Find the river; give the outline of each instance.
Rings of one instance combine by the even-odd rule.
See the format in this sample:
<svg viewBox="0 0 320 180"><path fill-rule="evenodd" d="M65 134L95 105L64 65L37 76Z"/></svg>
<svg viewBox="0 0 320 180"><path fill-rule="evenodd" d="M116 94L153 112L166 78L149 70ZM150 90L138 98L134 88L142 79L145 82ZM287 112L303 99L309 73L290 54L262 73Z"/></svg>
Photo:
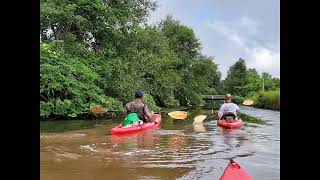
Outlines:
<svg viewBox="0 0 320 180"><path fill-rule="evenodd" d="M110 129L116 125L120 120L105 121L101 124L97 123L94 128L85 129L56 133L40 133L40 176L42 180L96 180L115 179L119 180L126 179L199 179L204 180L219 179L228 163L228 159L232 158L242 166L254 179L265 180L275 180L280 179L280 112L241 106L241 110L244 114L260 118L268 123L263 125L245 122L244 126L237 130L224 130L216 125L216 117L211 115L212 110L198 109L191 112L192 116L187 120L174 120L163 114L161 128L142 132L127 136L119 136L109 135ZM200 114L208 114L207 118L202 125L192 125L192 117Z"/></svg>

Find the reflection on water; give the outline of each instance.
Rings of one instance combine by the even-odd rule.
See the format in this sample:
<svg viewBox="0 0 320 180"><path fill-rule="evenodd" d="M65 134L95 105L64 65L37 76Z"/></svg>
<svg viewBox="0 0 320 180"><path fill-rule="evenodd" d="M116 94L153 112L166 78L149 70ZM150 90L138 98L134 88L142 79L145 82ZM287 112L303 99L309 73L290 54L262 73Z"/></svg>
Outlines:
<svg viewBox="0 0 320 180"><path fill-rule="evenodd" d="M204 125L202 123L200 124L194 124L193 126L193 130L196 132L206 132Z"/></svg>
<svg viewBox="0 0 320 180"><path fill-rule="evenodd" d="M141 148L150 148L154 146L159 140L160 135L158 131L144 131L140 132L131 134L115 135L109 135L111 144L116 145L122 145L126 146L129 145L130 147Z"/></svg>
<svg viewBox="0 0 320 180"><path fill-rule="evenodd" d="M250 126L250 123L237 130L226 130L216 126L216 117L212 116L212 110L197 109L192 111L199 114L190 114L189 119L176 121L164 115L161 128L153 130L140 132L128 135L109 135L110 129L116 125L119 121L105 123L105 125L91 129L87 129L58 133L41 133L40 140L41 145L40 150L41 163L40 174L42 180L47 180L51 179L60 180L66 179L70 180L77 179L85 180L93 179L97 180L110 179L219 179L230 158L235 158L248 173L255 179L279 179L280 159L279 161L280 137L279 130L280 112L264 110L246 107L240 107L243 112L271 122L267 125ZM192 125L193 117L202 114L208 115L207 119L201 124Z"/></svg>
<svg viewBox="0 0 320 180"><path fill-rule="evenodd" d="M167 145L170 146L170 147L175 149L178 150L186 148L188 143L186 138L184 137L186 136L176 135L170 135L172 136L168 136L167 139Z"/></svg>

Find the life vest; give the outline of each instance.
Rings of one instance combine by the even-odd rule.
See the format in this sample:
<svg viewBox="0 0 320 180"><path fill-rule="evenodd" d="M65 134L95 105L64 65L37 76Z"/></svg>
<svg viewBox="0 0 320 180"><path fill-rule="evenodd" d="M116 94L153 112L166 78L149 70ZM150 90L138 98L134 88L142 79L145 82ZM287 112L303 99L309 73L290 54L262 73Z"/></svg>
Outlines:
<svg viewBox="0 0 320 180"><path fill-rule="evenodd" d="M126 117L123 122L123 125L126 126L135 124L139 124L139 120L140 120L137 114L138 113L129 113Z"/></svg>

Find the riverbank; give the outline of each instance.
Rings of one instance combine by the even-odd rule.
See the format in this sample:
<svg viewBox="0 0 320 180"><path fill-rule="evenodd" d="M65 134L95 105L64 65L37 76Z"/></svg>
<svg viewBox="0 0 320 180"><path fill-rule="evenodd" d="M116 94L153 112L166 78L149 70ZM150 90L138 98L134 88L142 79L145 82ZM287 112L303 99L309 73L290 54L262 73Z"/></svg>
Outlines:
<svg viewBox="0 0 320 180"><path fill-rule="evenodd" d="M267 91L263 92L253 93L250 94L245 97L239 97L235 98L235 103L240 104L242 104L244 100L249 99L253 100L254 102L255 103L251 106L258 108L274 110L280 110L280 88L279 90Z"/></svg>

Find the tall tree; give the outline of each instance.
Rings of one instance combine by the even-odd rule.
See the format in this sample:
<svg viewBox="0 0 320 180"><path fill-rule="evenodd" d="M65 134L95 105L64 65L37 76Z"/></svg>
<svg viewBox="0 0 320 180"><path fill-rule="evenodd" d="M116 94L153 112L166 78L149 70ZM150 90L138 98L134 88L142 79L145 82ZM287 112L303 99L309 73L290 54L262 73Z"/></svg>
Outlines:
<svg viewBox="0 0 320 180"><path fill-rule="evenodd" d="M232 65L228 71L228 73L226 79L225 78L224 83L226 91L235 95L244 96L247 92L245 86L248 81L247 75L247 71L245 61L245 60L241 58L233 65Z"/></svg>
<svg viewBox="0 0 320 180"><path fill-rule="evenodd" d="M181 61L176 63L179 69L182 68L182 69L188 67L191 62L195 57L199 55L200 45L199 41L196 37L193 30L187 26L183 25L178 21L174 20L171 16L167 16L164 20L160 22L159 27L160 29L167 38L168 36L170 46L176 53L181 60Z"/></svg>
<svg viewBox="0 0 320 180"><path fill-rule="evenodd" d="M101 106L106 108L121 109L121 104L130 101L135 90L140 88L146 95L148 103L156 103L161 106L190 105L198 105L202 103L201 95L205 93L216 94L221 75L213 58L204 56L200 52L200 44L192 29L169 17L163 20L160 24L153 26L146 25L142 26L151 11L157 6L153 0L125 0L121 1L113 0L108 1L100 0L42 0L40 4L41 14L40 20L41 52L41 83L40 94L41 114L46 117L53 115L77 116L92 106Z"/></svg>
<svg viewBox="0 0 320 180"><path fill-rule="evenodd" d="M256 69L254 67L253 69L249 68L247 71L247 81L248 81L246 85L245 86L248 93L253 92L257 92L261 90L262 88L262 80L259 75Z"/></svg>
<svg viewBox="0 0 320 180"><path fill-rule="evenodd" d="M125 37L137 28L139 24L145 21L150 11L154 10L156 7L156 3L150 0L123 0L121 1L115 0L42 0L40 4L40 35L43 40L54 40L75 41L87 44L88 45L95 50L101 50L107 47L110 49L116 49L120 50L123 46L123 41L125 41Z"/></svg>

